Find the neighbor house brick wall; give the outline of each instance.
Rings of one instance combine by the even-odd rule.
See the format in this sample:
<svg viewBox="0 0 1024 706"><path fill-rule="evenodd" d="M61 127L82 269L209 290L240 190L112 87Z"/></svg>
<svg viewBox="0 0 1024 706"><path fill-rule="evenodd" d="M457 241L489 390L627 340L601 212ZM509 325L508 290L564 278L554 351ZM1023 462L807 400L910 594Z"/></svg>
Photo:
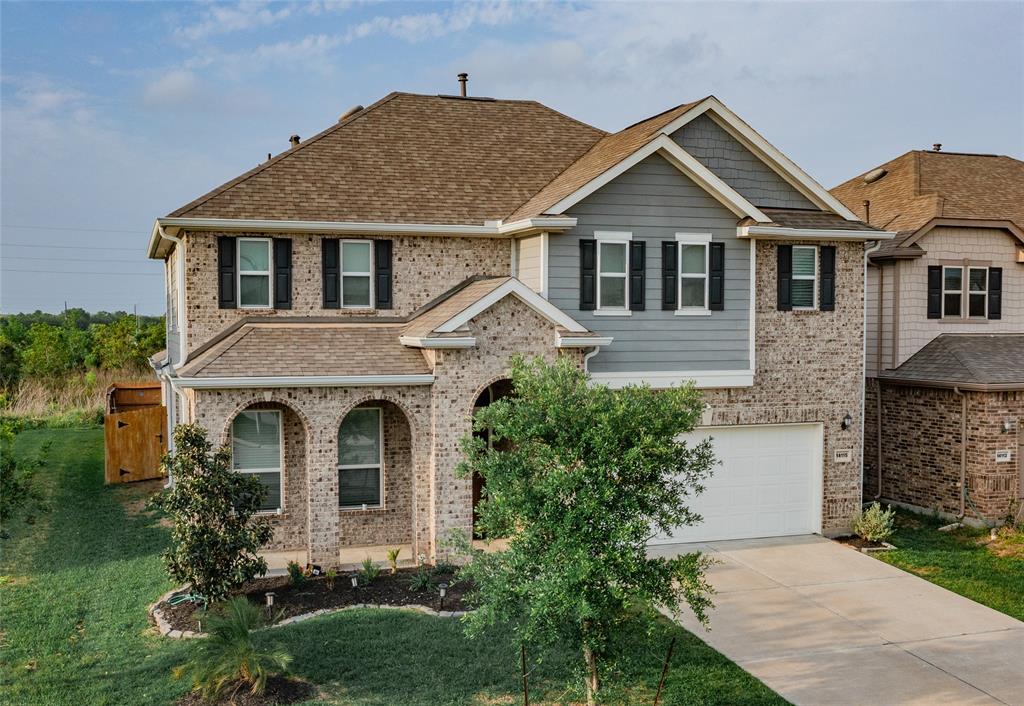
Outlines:
<svg viewBox="0 0 1024 706"><path fill-rule="evenodd" d="M1024 471L1020 456L1021 446L1020 425L1024 418L1024 391L968 393L968 486L971 502L983 516L991 520L1003 520L1009 513L1014 503L1024 495L1021 482ZM996 462L998 451L1010 451L1010 461ZM1004 422L1009 422L1011 429L1007 432L1003 427Z"/></svg>
<svg viewBox="0 0 1024 706"><path fill-rule="evenodd" d="M187 233L185 237L187 309L187 347L192 350L238 319L248 316L270 315L283 316L326 316L342 318L374 316L405 316L470 277L482 275L506 276L511 272L511 246L508 241L491 239L423 236L380 236L393 242L393 286L394 308L387 310L365 309L323 309L321 239L338 237L333 235L305 234L286 236L292 238L292 308L287 310L263 309L218 309L217 242L218 233ZM258 234L242 234L232 233L232 237L265 237ZM354 239L378 239L372 236L358 236Z"/></svg>
<svg viewBox="0 0 1024 706"><path fill-rule="evenodd" d="M862 243L822 243L836 246L835 311L777 311L777 242L758 240L756 251L756 310L755 327L756 361L754 385L748 388L711 389L703 392L711 411L710 425L733 425L821 422L824 431L822 520L823 532L832 535L846 532L861 503L862 426L864 299L864 252ZM850 450L853 456L849 462L834 462L834 451ZM849 413L855 423L847 430L841 430L841 420Z"/></svg>

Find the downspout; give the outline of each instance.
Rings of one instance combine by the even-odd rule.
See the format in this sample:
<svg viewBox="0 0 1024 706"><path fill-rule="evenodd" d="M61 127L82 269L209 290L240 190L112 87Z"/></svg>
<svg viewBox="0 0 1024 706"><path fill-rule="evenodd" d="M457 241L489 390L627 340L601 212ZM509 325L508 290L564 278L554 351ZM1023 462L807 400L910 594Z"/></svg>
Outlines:
<svg viewBox="0 0 1024 706"><path fill-rule="evenodd" d="M967 396L960 390L958 386L954 386L953 390L955 394L959 396L961 400L961 440L960 477L960 488L959 511L957 517L957 521L962 521L966 513L966 496L967 492L966 485L967 445Z"/></svg>
<svg viewBox="0 0 1024 706"><path fill-rule="evenodd" d="M869 256L881 247L882 241L875 241L874 245L865 249L864 256L863 278L862 347L862 380L867 380L867 297ZM865 438L866 396L863 382L861 390L860 431L860 444L862 460L862 467L860 476L861 494L863 501L863 488L864 466L863 452ZM879 478L878 487L879 495L875 495L875 500L879 497L881 490L881 465L878 469ZM879 428L882 421L879 414L878 419Z"/></svg>
<svg viewBox="0 0 1024 706"><path fill-rule="evenodd" d="M588 361L593 357L601 350L601 346L594 346L589 352L584 355L583 360L583 368L584 372L589 374Z"/></svg>

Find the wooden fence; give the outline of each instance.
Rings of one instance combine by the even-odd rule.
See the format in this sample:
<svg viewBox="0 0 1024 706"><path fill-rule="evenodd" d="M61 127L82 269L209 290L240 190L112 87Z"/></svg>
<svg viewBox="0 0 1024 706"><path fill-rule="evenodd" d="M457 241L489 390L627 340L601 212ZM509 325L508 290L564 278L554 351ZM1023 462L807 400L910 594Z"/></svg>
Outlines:
<svg viewBox="0 0 1024 706"><path fill-rule="evenodd" d="M123 387L116 384L108 391L107 406L104 425L105 435L105 482L109 484L132 482L162 477L160 461L167 448L166 407L160 404L160 391L158 382L146 385L127 385Z"/></svg>

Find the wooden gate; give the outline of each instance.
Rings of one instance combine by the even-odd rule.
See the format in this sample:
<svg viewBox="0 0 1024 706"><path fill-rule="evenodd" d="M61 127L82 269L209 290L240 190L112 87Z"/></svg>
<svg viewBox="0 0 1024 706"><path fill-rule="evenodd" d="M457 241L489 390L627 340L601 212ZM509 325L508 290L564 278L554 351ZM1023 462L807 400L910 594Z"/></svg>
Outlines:
<svg viewBox="0 0 1024 706"><path fill-rule="evenodd" d="M167 450L166 407L157 405L121 412L107 414L105 418L105 480L107 484L131 482L162 477L160 464L162 456Z"/></svg>

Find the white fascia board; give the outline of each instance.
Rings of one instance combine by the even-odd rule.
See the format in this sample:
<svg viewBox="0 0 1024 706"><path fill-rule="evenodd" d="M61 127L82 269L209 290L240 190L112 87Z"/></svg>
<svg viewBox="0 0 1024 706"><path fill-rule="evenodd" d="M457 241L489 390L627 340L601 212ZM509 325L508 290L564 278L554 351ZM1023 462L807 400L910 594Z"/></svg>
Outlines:
<svg viewBox="0 0 1024 706"><path fill-rule="evenodd" d="M754 226L742 226L738 228L737 237L744 238L798 239L811 240L837 240L874 241L889 240L895 237L897 233L884 231L866 231L835 229L802 229L777 226L769 226L758 225Z"/></svg>
<svg viewBox="0 0 1024 706"><path fill-rule="evenodd" d="M752 204L709 170L666 135L659 135L624 159L549 208L545 213L552 214L560 214L655 153L660 153L667 158L669 162L697 183L738 216L748 216L759 222L767 223L771 220Z"/></svg>
<svg viewBox="0 0 1024 706"><path fill-rule="evenodd" d="M811 177L714 96L710 96L662 128L661 132L666 135L670 135L701 115L708 113L711 119L752 152L781 177L806 197L820 207L833 212L847 220L855 221L860 219L826 189Z"/></svg>
<svg viewBox="0 0 1024 706"><path fill-rule="evenodd" d="M613 341L613 337L601 336L582 336L564 337L556 333L556 346L559 348L573 348L602 347L611 345Z"/></svg>
<svg viewBox="0 0 1024 706"><path fill-rule="evenodd" d="M203 389L256 388L306 387L390 386L427 385L433 384L435 377L431 374L408 374L406 375L366 375L344 376L284 376L262 377L179 377L175 379L175 385L182 388Z"/></svg>
<svg viewBox="0 0 1024 706"><path fill-rule="evenodd" d="M156 219L150 241L149 257L155 259L159 240L158 228L177 230L233 232L306 233L329 233L362 235L385 234L435 235L496 238L542 230L560 231L575 227L576 218L560 216L556 218L538 217L507 223L496 221L483 224L433 224L409 223L312 221L296 220L239 219L169 217Z"/></svg>
<svg viewBox="0 0 1024 706"><path fill-rule="evenodd" d="M473 337L428 337L400 336L399 340L401 344L408 347L428 349L444 349L471 348L476 346L476 339Z"/></svg>
<svg viewBox="0 0 1024 706"><path fill-rule="evenodd" d="M678 386L693 381L697 388L733 388L754 386L754 370L728 370L724 371L649 371L643 372L589 373L593 383L606 385L611 388L616 389L632 385L646 384L655 389L663 389Z"/></svg>
<svg viewBox="0 0 1024 706"><path fill-rule="evenodd" d="M437 333L449 333L459 330L475 317L508 295L515 295L538 313L558 325L572 332L582 333L589 331L567 314L549 302L518 279L511 279L433 330Z"/></svg>

